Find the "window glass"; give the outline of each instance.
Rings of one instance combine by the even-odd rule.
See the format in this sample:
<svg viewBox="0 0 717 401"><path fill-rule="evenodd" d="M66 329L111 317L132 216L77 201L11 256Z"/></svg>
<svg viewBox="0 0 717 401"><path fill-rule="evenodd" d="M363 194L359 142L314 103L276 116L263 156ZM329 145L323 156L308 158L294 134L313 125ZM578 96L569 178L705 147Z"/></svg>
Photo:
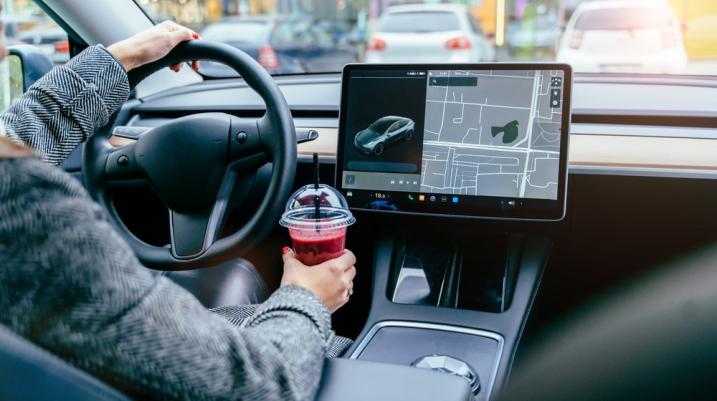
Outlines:
<svg viewBox="0 0 717 401"><path fill-rule="evenodd" d="M339 72L346 63L418 63L448 61L459 63L490 62L561 62L571 64L576 73L636 74L717 75L717 0L134 0L157 21L171 19L200 31L211 31L227 22L248 21L257 18L276 18L275 41L264 47L264 56L253 50L253 40L239 41L237 36L256 36L256 32L216 35L217 39L241 48L251 54L273 74L295 74L315 72ZM310 33L296 29L298 25L309 27Z"/></svg>
<svg viewBox="0 0 717 401"><path fill-rule="evenodd" d="M10 46L23 44L35 46L48 56L56 65L66 62L69 58L69 44L66 33L40 8L33 2L29 0L0 0L2 11L0 15L1 27L4 37L5 45ZM22 94L23 85L20 59L14 56L9 56L0 61L0 111L4 111L13 101Z"/></svg>
<svg viewBox="0 0 717 401"><path fill-rule="evenodd" d="M471 14L466 14L466 18L468 21L471 28L472 32L479 34L482 34L482 31L480 27L475 19Z"/></svg>
<svg viewBox="0 0 717 401"><path fill-rule="evenodd" d="M28 44L37 46L52 59L54 63L65 63L69 58L69 44L67 35L33 0L2 0L3 6L2 18L4 25L4 29L6 44L10 46L17 44Z"/></svg>
<svg viewBox="0 0 717 401"><path fill-rule="evenodd" d="M654 8L638 7L617 7L613 8L590 10L582 13L577 20L575 27L580 30L626 30L651 29L658 29L671 26L672 20L665 14Z"/></svg>
<svg viewBox="0 0 717 401"><path fill-rule="evenodd" d="M267 21L262 22L256 21L237 21L233 22L229 21L222 23L209 26L201 32L202 37L207 40L242 43L259 43L266 40L271 29L271 24Z"/></svg>
<svg viewBox="0 0 717 401"><path fill-rule="evenodd" d="M391 33L400 33L411 32L415 33L453 31L460 29L460 24L458 18L455 13L447 12L397 12L390 13L382 20L379 31Z"/></svg>

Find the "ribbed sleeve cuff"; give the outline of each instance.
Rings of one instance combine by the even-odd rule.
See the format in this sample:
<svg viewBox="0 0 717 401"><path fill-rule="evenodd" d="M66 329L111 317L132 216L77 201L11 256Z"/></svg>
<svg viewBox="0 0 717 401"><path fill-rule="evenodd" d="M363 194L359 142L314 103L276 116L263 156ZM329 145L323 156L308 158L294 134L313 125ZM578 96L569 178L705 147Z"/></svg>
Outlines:
<svg viewBox="0 0 717 401"><path fill-rule="evenodd" d="M37 82L33 89L42 91L46 94L57 98L64 112L70 114L79 120L82 127L98 128L106 124L111 116L128 98L130 89L127 74L121 64L100 45L95 45L87 48L64 65L53 69L48 73L46 78Z"/></svg>
<svg viewBox="0 0 717 401"><path fill-rule="evenodd" d="M247 327L259 323L265 319L270 318L273 312L281 312L290 311L302 314L309 318L316 325L322 337L326 342L334 336L331 330L331 319L329 311L315 294L308 290L298 286L290 285L280 288L271 295L268 300L263 303L258 307L256 312L247 323Z"/></svg>

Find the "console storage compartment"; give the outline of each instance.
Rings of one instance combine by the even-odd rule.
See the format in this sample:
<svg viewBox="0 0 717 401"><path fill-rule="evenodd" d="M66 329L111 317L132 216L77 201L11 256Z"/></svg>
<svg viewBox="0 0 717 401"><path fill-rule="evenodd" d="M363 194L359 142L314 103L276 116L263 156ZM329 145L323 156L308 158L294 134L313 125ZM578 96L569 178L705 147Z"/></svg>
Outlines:
<svg viewBox="0 0 717 401"><path fill-rule="evenodd" d="M387 295L392 302L402 304L427 305L500 313L508 309L512 301L522 250L524 237L519 235L498 235L491 237L477 238L453 244L444 242L411 240L401 241L392 266L392 272Z"/></svg>
<svg viewBox="0 0 717 401"><path fill-rule="evenodd" d="M352 354L352 358L409 366L415 366L422 358L432 356L443 356L466 363L475 375L477 382L474 400L488 400L493 387L503 346L503 338L495 333L474 329L416 322L384 321L375 325L368 333ZM448 367L434 366L438 369L445 371ZM466 383L471 382L465 377Z"/></svg>
<svg viewBox="0 0 717 401"><path fill-rule="evenodd" d="M340 359L327 359L316 400L320 401L469 401L471 397L470 387L463 380L454 376L442 374L422 369L363 361Z"/></svg>

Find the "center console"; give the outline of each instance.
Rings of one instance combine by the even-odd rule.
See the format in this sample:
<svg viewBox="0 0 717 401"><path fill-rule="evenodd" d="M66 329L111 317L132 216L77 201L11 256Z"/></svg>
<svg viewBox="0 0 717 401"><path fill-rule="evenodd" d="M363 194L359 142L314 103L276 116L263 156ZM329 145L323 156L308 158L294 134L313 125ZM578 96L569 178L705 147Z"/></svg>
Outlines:
<svg viewBox="0 0 717 401"><path fill-rule="evenodd" d="M495 390L501 387L507 376L545 265L551 248L550 240L537 236L529 235L478 239L486 243L485 249L496 246L493 251L481 254L482 250L468 244L448 246L452 250L443 256L426 249L437 245L388 237L377 240L373 265L373 288L370 314L366 326L348 354L353 359L429 368L464 377L472 386L475 400L490 400Z"/></svg>
<svg viewBox="0 0 717 401"><path fill-rule="evenodd" d="M566 205L568 128L570 111L571 69L561 64L507 64L447 65L350 65L344 68L335 184L356 212L383 216L389 226L407 214L452 223L457 229L440 231L429 224L413 231L394 227L375 237L371 307L366 326L348 353L351 359L428 369L460 378L469 386L472 400L491 401L506 380L551 248L551 241L539 233L518 234L513 230L485 230L480 233L460 230L476 220L502 222L540 222L545 226L564 218Z"/></svg>

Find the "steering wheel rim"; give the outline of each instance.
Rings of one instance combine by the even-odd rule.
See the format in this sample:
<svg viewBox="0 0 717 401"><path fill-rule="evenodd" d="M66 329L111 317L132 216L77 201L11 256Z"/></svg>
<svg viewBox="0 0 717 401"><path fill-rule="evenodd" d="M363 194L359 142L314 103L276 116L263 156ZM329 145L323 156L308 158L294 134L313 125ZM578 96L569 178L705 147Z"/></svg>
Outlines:
<svg viewBox="0 0 717 401"><path fill-rule="evenodd" d="M244 254L273 229L293 186L297 155L295 130L289 107L283 95L271 77L259 63L242 51L226 44L196 40L181 44L172 50L165 58L132 71L128 75L133 87L155 71L173 64L191 60L207 60L223 63L238 72L244 80L264 101L267 110L264 116L256 120L247 120L221 113L198 114L178 119L176 124L170 123L149 131L140 138L135 148L126 151L132 167L146 175L155 191L168 187L157 178L163 176L172 165L168 158L158 153L166 149L151 148L150 144L162 143L172 145L172 141L193 141L200 148L214 149L203 158L209 161L224 157L221 148L226 140L227 163L220 184L215 186L218 191L206 223L205 236L201 251L190 255L175 252L180 242L175 242L176 224L192 220L191 204L187 205L176 193L167 197L189 211L183 210L181 214L170 207L170 248L150 245L136 237L124 224L112 204L108 189L118 166L118 149L109 144L109 139L112 133L111 124L88 139L83 152L83 172L86 186L91 196L107 210L113 224L132 248L139 259L145 266L160 270L186 270L201 267L209 267ZM238 230L223 238L214 238L207 244L208 235L218 236L222 220L228 211L226 203L218 221L214 212L221 202L228 202L226 185L230 195L237 176L230 173L243 164L256 169L266 161L272 163L272 172L267 190L255 214ZM198 135L189 133L186 128L196 129L210 128L204 143L197 143ZM239 132L249 135L241 143L236 139ZM184 161L178 156L175 161L180 170ZM191 199L195 194L187 192L184 198ZM184 179L177 174L172 178L178 181ZM227 129L225 140L224 132L212 132ZM182 151L178 145L173 148Z"/></svg>

